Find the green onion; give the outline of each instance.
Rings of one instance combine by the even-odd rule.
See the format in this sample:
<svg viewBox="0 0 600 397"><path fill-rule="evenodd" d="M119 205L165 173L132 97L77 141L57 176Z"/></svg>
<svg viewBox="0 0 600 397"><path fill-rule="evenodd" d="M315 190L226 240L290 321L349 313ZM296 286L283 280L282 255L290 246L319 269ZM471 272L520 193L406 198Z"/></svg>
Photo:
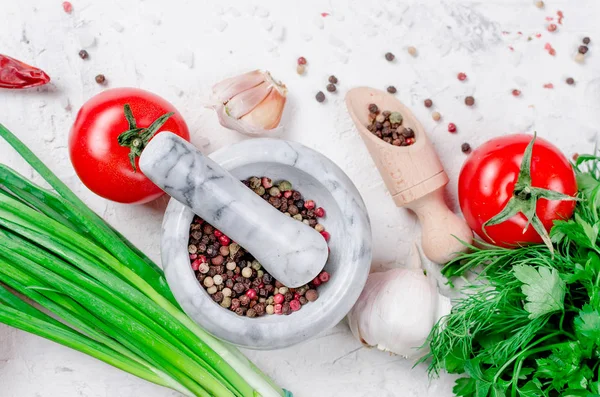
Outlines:
<svg viewBox="0 0 600 397"><path fill-rule="evenodd" d="M277 386L234 347L220 341L202 329L181 311L166 283L162 270L114 229L93 212L20 141L0 123L0 135L52 186L54 192L38 186L4 165L0 165L0 322L27 331L85 353L148 381L176 390L187 396L207 396L271 397L292 395ZM23 298L28 298L56 316L60 322L37 309Z"/></svg>

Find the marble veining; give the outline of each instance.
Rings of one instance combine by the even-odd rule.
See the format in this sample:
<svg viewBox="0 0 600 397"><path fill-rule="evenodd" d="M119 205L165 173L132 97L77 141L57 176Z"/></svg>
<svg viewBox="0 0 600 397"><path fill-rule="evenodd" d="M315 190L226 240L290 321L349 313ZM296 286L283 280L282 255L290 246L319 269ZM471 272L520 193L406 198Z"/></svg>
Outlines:
<svg viewBox="0 0 600 397"><path fill-rule="evenodd" d="M254 175L269 176L275 180L286 178L306 196L313 199L328 211L323 223L331 235L330 246L331 252L325 268L332 276L329 282L319 288L320 298L288 316L266 316L258 318L241 317L217 305L199 284L190 266L187 250L189 227L194 213L178 200L172 199L169 204L163 221L161 246L163 267L170 286L184 310L198 323L216 336L241 346L259 349L281 348L303 341L336 324L345 316L359 296L369 271L371 259L371 235L369 219L363 202L356 188L339 167L318 152L296 143L263 138L245 141L217 151L210 156L216 162L239 179ZM166 159L151 163L166 176L175 159ZM157 151L167 152L168 144L164 142L154 147ZM188 175L187 179L197 184L200 177ZM179 185L172 179L173 171L170 180L175 192ZM256 195L242 185L240 186L260 200ZM225 215L229 206L223 208L222 219ZM208 183L202 179L201 184Z"/></svg>
<svg viewBox="0 0 600 397"><path fill-rule="evenodd" d="M314 279L324 267L328 256L327 244L322 236L312 228L285 215L278 211L212 160L205 156L192 145L175 134L168 132L162 132L151 141L140 158L140 168L150 179L172 197L185 205L202 218L220 230L249 251L271 275L286 285L293 287L299 287Z"/></svg>

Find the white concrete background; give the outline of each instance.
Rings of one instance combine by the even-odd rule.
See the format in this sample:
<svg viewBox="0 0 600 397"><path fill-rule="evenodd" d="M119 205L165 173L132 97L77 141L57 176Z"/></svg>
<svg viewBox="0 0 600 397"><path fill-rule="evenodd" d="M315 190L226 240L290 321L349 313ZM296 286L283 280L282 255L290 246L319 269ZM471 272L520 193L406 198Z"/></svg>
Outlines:
<svg viewBox="0 0 600 397"><path fill-rule="evenodd" d="M532 0L418 2L342 0L267 1L131 0L73 0L74 11L70 16L63 12L60 0L2 1L0 16L0 52L42 67L54 78L52 86L26 91L0 91L0 121L15 132L94 209L154 258L159 259L159 227L166 199L144 206L127 206L110 203L93 195L79 183L68 160L67 135L79 107L85 100L103 89L94 82L94 75L104 73L109 87L134 86L153 91L170 100L185 116L193 136L192 141L208 152L244 138L219 126L215 115L202 107L202 101L214 81L255 68L266 68L289 86L290 96L281 137L298 141L323 152L341 166L357 184L369 208L373 225L375 266L380 268L402 263L419 231L414 216L394 207L367 152L352 126L342 101L346 89L362 84L383 88L393 83L398 89L398 97L413 108L426 127L452 180L448 190L450 202L455 202L457 176L465 157L459 149L463 141L475 146L492 137L513 132L537 130L540 136L551 139L568 154L590 151L597 140L600 104L600 30L597 21L600 5L596 0L562 1L547 0L545 10L536 9ZM451 396L452 378L429 382L424 368L380 352L360 348L343 323L313 340L278 352L246 352L257 364L298 397ZM78 353L30 335L0 325L0 397L89 397L176 396L173 392L143 382ZM333 73L339 78L338 92L321 105L313 99L316 92L325 88L327 76ZM4 144L0 142L0 160L31 176L31 170ZM590 35L593 41L585 65L572 60L583 36ZM545 16L556 16L557 9L565 12L564 24L552 35L545 30ZM435 124L421 102L429 96L443 115L443 122ZM309 63L306 76L295 74L296 57L305 56ZM464 95L473 95L477 102L474 108L464 106ZM557 51L556 57L549 56L542 47L549 41ZM410 44L418 48L419 56L412 59L405 50ZM445 128L450 121L458 125L457 135L449 134ZM388 63L382 55L389 50L396 54L396 62ZM81 60L77 53L86 47L91 59ZM459 82L455 76L461 71L468 74L467 82ZM563 81L572 75L577 85L568 87ZM516 87L524 94L514 99L509 92ZM543 89L544 83L554 83L555 89Z"/></svg>

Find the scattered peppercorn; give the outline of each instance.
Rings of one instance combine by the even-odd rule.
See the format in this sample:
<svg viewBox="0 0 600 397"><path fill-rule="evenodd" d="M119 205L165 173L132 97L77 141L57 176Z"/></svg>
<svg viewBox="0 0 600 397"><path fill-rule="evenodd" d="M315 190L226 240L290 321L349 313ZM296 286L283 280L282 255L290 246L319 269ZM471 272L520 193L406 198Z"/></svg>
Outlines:
<svg viewBox="0 0 600 397"><path fill-rule="evenodd" d="M589 37L584 37L582 41L585 45L586 45L590 44L591 40Z"/></svg>
<svg viewBox="0 0 600 397"><path fill-rule="evenodd" d="M575 57L575 61L579 63L583 63L585 59L585 58L584 54L578 52Z"/></svg>
<svg viewBox="0 0 600 397"><path fill-rule="evenodd" d="M395 55L390 52L388 52L385 54L385 58L386 60L391 62L392 61L395 59Z"/></svg>
<svg viewBox="0 0 600 397"><path fill-rule="evenodd" d="M438 112L436 111L432 113L432 117L434 121L440 121L441 117L441 114Z"/></svg>
<svg viewBox="0 0 600 397"><path fill-rule="evenodd" d="M335 75L331 75L328 79L329 82L333 84L337 84L338 82L338 80L336 76Z"/></svg>
<svg viewBox="0 0 600 397"><path fill-rule="evenodd" d="M541 1L536 1L535 6L536 4L536 7L541 9L542 8L544 7L544 2L540 0Z"/></svg>
<svg viewBox="0 0 600 397"><path fill-rule="evenodd" d="M298 74L301 75L303 75L304 74L306 70L306 66L303 64L298 64L296 69Z"/></svg>
<svg viewBox="0 0 600 397"><path fill-rule="evenodd" d="M106 80L105 76L103 74L99 74L95 77L95 81L99 84L104 84Z"/></svg>
<svg viewBox="0 0 600 397"><path fill-rule="evenodd" d="M397 92L397 89L393 86L388 86L387 88L387 92L393 94Z"/></svg>
<svg viewBox="0 0 600 397"><path fill-rule="evenodd" d="M457 130L457 128L455 124L453 123L449 123L448 126L448 131L451 133L455 133Z"/></svg>
<svg viewBox="0 0 600 397"><path fill-rule="evenodd" d="M424 100L424 106L427 108L431 108L433 104L432 100L431 99L428 99Z"/></svg>
<svg viewBox="0 0 600 397"><path fill-rule="evenodd" d="M325 94L321 91L319 91L316 95L315 97L317 101L321 103L325 101Z"/></svg>
<svg viewBox="0 0 600 397"><path fill-rule="evenodd" d="M409 46L407 49L408 53L412 56L415 57L417 54L417 49L413 46Z"/></svg>
<svg viewBox="0 0 600 397"><path fill-rule="evenodd" d="M300 65L306 65L307 63L307 61L305 57L300 57L297 59L297 63Z"/></svg>
<svg viewBox="0 0 600 397"><path fill-rule="evenodd" d="M475 102L475 100L473 96L467 96L465 99L465 104L468 106L473 106Z"/></svg>
<svg viewBox="0 0 600 397"><path fill-rule="evenodd" d="M580 54L586 54L588 51L588 47L584 45L580 45L582 46L579 46L578 51Z"/></svg>
<svg viewBox="0 0 600 397"><path fill-rule="evenodd" d="M459 73L458 73L457 77L459 81L465 81L467 79L467 75L465 73L461 72Z"/></svg>
<svg viewBox="0 0 600 397"><path fill-rule="evenodd" d="M370 104L368 108L370 113L373 114L377 114L379 111L378 106L375 104Z"/></svg>
<svg viewBox="0 0 600 397"><path fill-rule="evenodd" d="M251 317L260 317L266 314L290 314L299 309L310 300L303 295L308 291L315 291L309 294L313 302L318 297L316 287L329 281L331 275L324 270L311 282L298 288L288 288L272 277L251 254L246 251L222 232L195 215L190 227L190 237L188 245L191 266L200 284L217 304L241 316ZM276 182L267 177L251 177L241 182L258 194L265 195L264 199L281 212L289 211L294 213L294 218L308 224L321 234L327 242L331 237L317 219L325 216L326 212L322 207L317 207L314 200L305 200L300 192L295 190L289 181L283 180ZM204 251L207 256L197 254Z"/></svg>
<svg viewBox="0 0 600 397"><path fill-rule="evenodd" d="M521 95L521 91L517 89L513 89L512 91L512 95L516 97L520 96Z"/></svg>
<svg viewBox="0 0 600 397"><path fill-rule="evenodd" d="M328 92L335 92L336 90L336 85L331 83L327 85L326 88Z"/></svg>
<svg viewBox="0 0 600 397"><path fill-rule="evenodd" d="M88 52L84 49L79 52L79 55L82 60L83 59L87 59L89 56Z"/></svg>
<svg viewBox="0 0 600 397"><path fill-rule="evenodd" d="M471 147L469 143L463 143L461 146L461 151L466 154L470 153L471 151Z"/></svg>
<svg viewBox="0 0 600 397"><path fill-rule="evenodd" d="M555 32L557 29L557 25L553 23L552 23L548 25L547 30L550 32Z"/></svg>
<svg viewBox="0 0 600 397"><path fill-rule="evenodd" d="M573 85L575 82L575 80L571 77L570 77L566 79L566 83L569 85Z"/></svg>

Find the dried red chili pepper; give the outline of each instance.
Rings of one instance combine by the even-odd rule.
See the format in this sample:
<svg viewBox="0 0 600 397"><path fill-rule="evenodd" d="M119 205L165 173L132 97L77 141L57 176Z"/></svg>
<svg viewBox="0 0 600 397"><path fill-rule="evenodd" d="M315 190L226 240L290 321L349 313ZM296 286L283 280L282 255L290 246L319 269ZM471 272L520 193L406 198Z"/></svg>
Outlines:
<svg viewBox="0 0 600 397"><path fill-rule="evenodd" d="M26 64L20 61L5 55L0 54L0 88L17 89L29 88L46 84L50 81L50 77L45 72L38 68Z"/></svg>

